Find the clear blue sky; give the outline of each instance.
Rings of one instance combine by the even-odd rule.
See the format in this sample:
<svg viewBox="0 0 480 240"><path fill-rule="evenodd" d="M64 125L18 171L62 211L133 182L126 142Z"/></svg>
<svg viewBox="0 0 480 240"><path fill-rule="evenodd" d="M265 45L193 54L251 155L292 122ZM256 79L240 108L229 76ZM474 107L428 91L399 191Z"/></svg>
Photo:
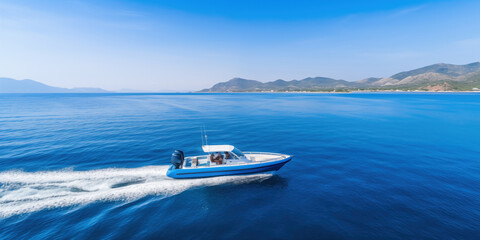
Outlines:
<svg viewBox="0 0 480 240"><path fill-rule="evenodd" d="M21 79L28 78L59 87L99 87L111 90L123 89L160 90L196 90L209 87L215 83L237 77L267 81L279 79L289 80L317 76L329 77L351 81L369 77L385 77L401 71L440 62L463 64L480 60L480 1L432 1L424 0L354 1L347 0L327 1L283 0L269 1L250 0L232 1L190 1L182 0L160 1L67 1L48 1L2 0L0 4L0 76Z"/></svg>

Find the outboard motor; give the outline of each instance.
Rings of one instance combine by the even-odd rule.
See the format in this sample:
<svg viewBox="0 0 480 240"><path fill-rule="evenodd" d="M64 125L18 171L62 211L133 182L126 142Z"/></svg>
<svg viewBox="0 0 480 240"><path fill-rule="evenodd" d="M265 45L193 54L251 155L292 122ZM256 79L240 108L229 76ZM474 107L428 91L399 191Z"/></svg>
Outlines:
<svg viewBox="0 0 480 240"><path fill-rule="evenodd" d="M175 150L174 153L179 153L181 156L182 162L184 159L184 152L180 150Z"/></svg>
<svg viewBox="0 0 480 240"><path fill-rule="evenodd" d="M176 167L174 168L179 169L182 165L184 160L184 156L182 151L178 150L175 150L171 157L171 163Z"/></svg>

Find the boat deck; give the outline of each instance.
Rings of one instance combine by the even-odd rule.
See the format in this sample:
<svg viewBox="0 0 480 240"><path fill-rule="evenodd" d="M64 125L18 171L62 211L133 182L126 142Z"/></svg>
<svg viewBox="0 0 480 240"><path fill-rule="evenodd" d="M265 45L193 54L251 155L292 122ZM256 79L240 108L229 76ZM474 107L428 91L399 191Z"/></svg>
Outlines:
<svg viewBox="0 0 480 240"><path fill-rule="evenodd" d="M186 169L193 168L215 167L230 166L240 165L261 163L279 160L289 157L289 155L275 153L259 152L244 152L245 157L238 159L230 158L232 159L224 159L222 164L217 164L213 162L209 159L209 155L203 155L197 156L185 157L185 161L183 163L182 168Z"/></svg>

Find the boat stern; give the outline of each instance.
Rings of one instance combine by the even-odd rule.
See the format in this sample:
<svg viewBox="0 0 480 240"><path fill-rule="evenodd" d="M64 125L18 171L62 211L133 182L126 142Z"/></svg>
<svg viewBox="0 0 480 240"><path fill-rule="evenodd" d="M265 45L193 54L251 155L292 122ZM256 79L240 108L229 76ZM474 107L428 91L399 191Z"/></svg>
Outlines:
<svg viewBox="0 0 480 240"><path fill-rule="evenodd" d="M171 178L177 178L177 168L176 170L174 165L171 165L169 169L167 170L166 175Z"/></svg>

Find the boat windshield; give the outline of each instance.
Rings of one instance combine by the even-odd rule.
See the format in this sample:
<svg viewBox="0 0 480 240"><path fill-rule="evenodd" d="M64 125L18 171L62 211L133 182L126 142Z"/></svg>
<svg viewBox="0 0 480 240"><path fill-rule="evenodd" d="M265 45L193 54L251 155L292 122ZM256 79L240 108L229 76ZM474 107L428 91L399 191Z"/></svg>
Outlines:
<svg viewBox="0 0 480 240"><path fill-rule="evenodd" d="M232 154L233 153L239 158L244 158L245 156L239 149L235 148L232 150Z"/></svg>

